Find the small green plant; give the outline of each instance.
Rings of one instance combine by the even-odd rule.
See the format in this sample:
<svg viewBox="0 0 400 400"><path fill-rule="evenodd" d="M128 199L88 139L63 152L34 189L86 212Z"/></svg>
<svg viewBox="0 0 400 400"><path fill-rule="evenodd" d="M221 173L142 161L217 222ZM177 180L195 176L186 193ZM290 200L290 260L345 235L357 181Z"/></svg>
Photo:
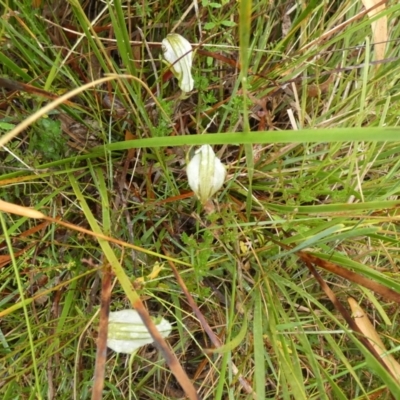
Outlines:
<svg viewBox="0 0 400 400"><path fill-rule="evenodd" d="M220 28L222 29L227 27L234 28L237 24L230 19L226 19L229 14L223 14L222 8L230 2L226 1L217 2L206 0L202 0L202 5L208 10L211 21L206 22L204 25L204 30L211 30L215 28Z"/></svg>
<svg viewBox="0 0 400 400"><path fill-rule="evenodd" d="M61 159L67 151L67 138L63 136L63 133L61 129L61 122L50 118L42 118L37 123L34 129L34 133L31 135L31 139L29 145L29 150L34 156L37 161L39 159L43 162L55 161Z"/></svg>

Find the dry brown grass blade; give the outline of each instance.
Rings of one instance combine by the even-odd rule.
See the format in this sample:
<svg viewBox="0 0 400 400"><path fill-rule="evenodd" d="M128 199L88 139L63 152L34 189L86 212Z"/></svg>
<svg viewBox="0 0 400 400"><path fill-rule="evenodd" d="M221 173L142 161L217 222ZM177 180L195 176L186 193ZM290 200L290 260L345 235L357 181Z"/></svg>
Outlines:
<svg viewBox="0 0 400 400"><path fill-rule="evenodd" d="M319 258L307 252L300 251L296 253L304 262L308 262L333 273L346 279L350 281L363 286L371 290L380 295L389 301L394 301L400 304L400 293L397 292L389 288L359 274L342 267L341 267L336 264Z"/></svg>
<svg viewBox="0 0 400 400"><path fill-rule="evenodd" d="M206 332L211 341L216 348L222 347L221 341L211 328L191 295L179 273L172 261L168 260L169 264L177 281L185 295L186 299L193 310L196 316L199 320L203 328ZM257 399L257 395L254 391L250 383L240 374L238 369L235 364L231 361L231 367L233 372L237 377L241 385L247 394L251 395L253 399Z"/></svg>
<svg viewBox="0 0 400 400"><path fill-rule="evenodd" d="M371 23L373 37L375 53L375 59L380 60L384 59L385 54L386 44L388 40L387 21L387 16L384 16L372 22ZM362 0L362 2L367 11L369 18L372 18L380 12L385 10L386 6L386 1L378 0Z"/></svg>
<svg viewBox="0 0 400 400"><path fill-rule="evenodd" d="M20 91L39 96L52 100L56 99L60 97L47 91L36 87L31 85L26 84L19 82L4 78L0 78L0 86L12 91ZM65 101L65 104L74 107L80 107L79 105L73 102L69 101Z"/></svg>
<svg viewBox="0 0 400 400"><path fill-rule="evenodd" d="M43 229L51 223L47 221L45 221L21 233L17 236L14 238L16 239L24 237L27 237ZM37 244L38 243L35 242L31 243L21 250L14 252L14 257L16 258L26 253L26 252ZM6 265L12 260L10 255L0 255L0 269ZM0 244L0 250L3 248L4 244L4 242Z"/></svg>
<svg viewBox="0 0 400 400"><path fill-rule="evenodd" d="M376 349L371 343L363 334L363 333L360 329L344 306L340 302L337 298L335 294L324 280L319 274L312 264L309 260L303 260L308 268L335 307L340 313L353 331L359 334L358 338L361 343L365 346L376 359L388 372L392 374L392 372L385 363Z"/></svg>
<svg viewBox="0 0 400 400"><path fill-rule="evenodd" d="M171 351L166 342L159 332L143 304L140 299L132 305L138 313L147 329L152 337L157 348L163 355L169 367L190 400L200 400L200 397L178 360L175 354Z"/></svg>
<svg viewBox="0 0 400 400"><path fill-rule="evenodd" d="M371 290L380 295L389 301L393 301L400 304L400 293L397 292L371 279L365 277L359 274L349 270L329 261L325 260L303 251L298 251L296 253L302 261L306 263L307 267L310 264L315 265L326 270ZM270 236L270 240L285 249L292 250L292 247L277 240Z"/></svg>
<svg viewBox="0 0 400 400"><path fill-rule="evenodd" d="M4 267L9 264L12 260L11 256L9 255L0 255L0 269ZM23 249L17 252L14 252L14 257L17 258L22 255L24 254L36 244L30 244Z"/></svg>
<svg viewBox="0 0 400 400"><path fill-rule="evenodd" d="M0 200L0 212L2 211L3 212L15 214L25 217L37 219L46 219L46 216L42 213L41 212L31 208L21 206L11 203Z"/></svg>
<svg viewBox="0 0 400 400"><path fill-rule="evenodd" d="M356 324L360 330L368 340L382 359L382 360L395 378L400 384L400 364L396 361L392 355L384 355L387 351L379 335L372 324L367 315L354 298L348 297L348 302L351 308L354 320Z"/></svg>
<svg viewBox="0 0 400 400"><path fill-rule="evenodd" d="M103 269L100 316L99 329L97 341L97 348L93 387L91 400L101 400L104 385L107 350L108 321L112 286L111 281L112 279L111 274L111 270L109 266L105 266Z"/></svg>

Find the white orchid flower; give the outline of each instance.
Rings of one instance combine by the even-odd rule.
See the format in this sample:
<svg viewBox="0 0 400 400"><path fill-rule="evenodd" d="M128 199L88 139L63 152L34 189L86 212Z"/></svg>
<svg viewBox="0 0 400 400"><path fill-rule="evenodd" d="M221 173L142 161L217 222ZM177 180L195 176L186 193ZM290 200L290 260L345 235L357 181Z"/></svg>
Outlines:
<svg viewBox="0 0 400 400"><path fill-rule="evenodd" d="M132 354L139 348L147 344L153 343L153 339L140 317L137 311L130 309L123 310L114 312L110 312L109 318L108 331L107 346L118 353ZM171 324L166 319L162 318L154 321L158 330L162 337L167 337L171 332Z"/></svg>
<svg viewBox="0 0 400 400"><path fill-rule="evenodd" d="M185 38L178 34L172 33L173 34L168 34L166 38L162 40L162 47L163 55L168 64L169 64L174 75L178 80L179 86L183 92L189 92L193 89L194 83L191 71L193 56L193 50L191 45Z"/></svg>
<svg viewBox="0 0 400 400"><path fill-rule="evenodd" d="M211 146L209 145L203 145L196 151L194 156L187 165L187 173L189 185L203 205L222 187L226 177L226 171L225 167L220 160L215 154Z"/></svg>

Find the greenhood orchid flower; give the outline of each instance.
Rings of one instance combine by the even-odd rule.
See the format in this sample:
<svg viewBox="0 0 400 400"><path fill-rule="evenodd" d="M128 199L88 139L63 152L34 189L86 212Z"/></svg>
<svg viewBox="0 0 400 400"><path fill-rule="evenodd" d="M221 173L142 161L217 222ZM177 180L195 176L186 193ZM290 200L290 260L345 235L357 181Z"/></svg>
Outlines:
<svg viewBox="0 0 400 400"><path fill-rule="evenodd" d="M187 166L187 176L189 185L203 205L222 187L226 177L226 171L225 167L220 160L215 154L211 146L209 145L203 145L197 150Z"/></svg>
<svg viewBox="0 0 400 400"><path fill-rule="evenodd" d="M147 344L153 343L153 339L136 310L129 309L123 310L114 312L110 312L109 318L108 331L107 346L118 353L132 354L139 348ZM159 318L154 321L158 330L162 337L167 337L171 332L172 326L165 318Z"/></svg>
<svg viewBox="0 0 400 400"><path fill-rule="evenodd" d="M162 40L162 46L163 56L171 68L174 75L178 80L179 86L184 93L189 92L193 89L194 83L191 71L193 56L193 50L191 45L185 38L178 34L172 33L173 34L168 34L166 38Z"/></svg>

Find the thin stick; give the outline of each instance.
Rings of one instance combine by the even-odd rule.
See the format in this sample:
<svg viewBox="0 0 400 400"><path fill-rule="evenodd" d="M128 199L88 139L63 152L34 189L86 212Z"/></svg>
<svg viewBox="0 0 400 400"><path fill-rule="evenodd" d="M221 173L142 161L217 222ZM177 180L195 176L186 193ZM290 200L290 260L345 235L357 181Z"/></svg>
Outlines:
<svg viewBox="0 0 400 400"><path fill-rule="evenodd" d="M110 266L106 265L103 271L102 283L100 315L99 330L97 342L96 365L95 363L94 381L91 400L101 400L104 384L105 372L105 368L107 353L108 319L112 285L111 284L111 275Z"/></svg>

